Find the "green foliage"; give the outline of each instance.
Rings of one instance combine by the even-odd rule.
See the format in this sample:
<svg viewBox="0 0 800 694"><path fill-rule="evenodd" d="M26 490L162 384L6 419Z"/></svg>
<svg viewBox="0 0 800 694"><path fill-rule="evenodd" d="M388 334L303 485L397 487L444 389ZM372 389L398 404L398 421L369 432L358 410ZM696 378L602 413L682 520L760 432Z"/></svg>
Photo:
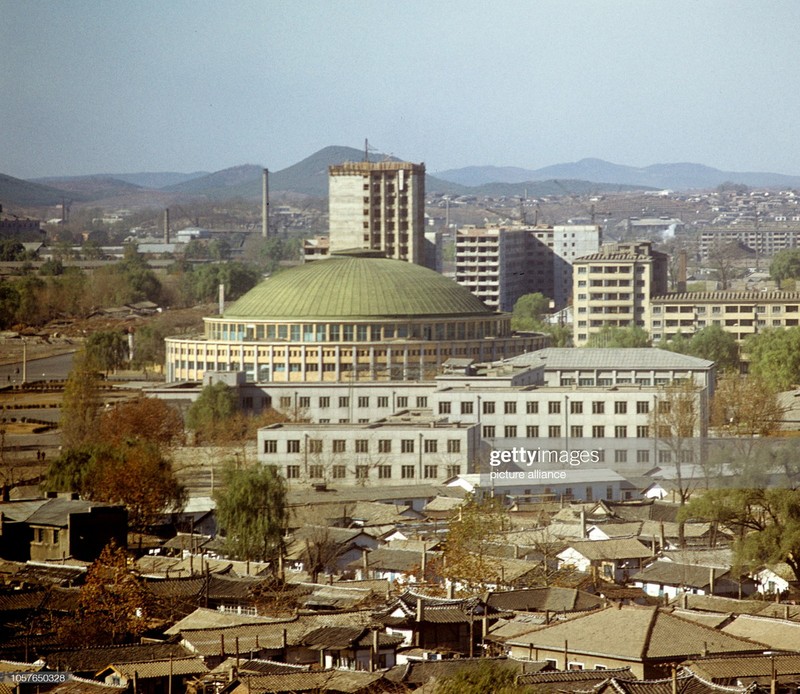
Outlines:
<svg viewBox="0 0 800 694"><path fill-rule="evenodd" d="M543 321L543 317L549 313L550 300L540 292L522 295L517 301L514 306L512 314L511 325L512 329L524 331L538 330Z"/></svg>
<svg viewBox="0 0 800 694"><path fill-rule="evenodd" d="M90 365L84 353L80 353L73 359L73 366L68 376L65 386L61 410L60 426L62 438L62 443L65 449L77 449L91 441L95 430L99 407L101 403L99 393L99 384L96 372Z"/></svg>
<svg viewBox="0 0 800 694"><path fill-rule="evenodd" d="M20 304L20 295L18 290L12 285L4 280L0 279L0 329L5 329L11 327L15 322L16 317Z"/></svg>
<svg viewBox="0 0 800 694"><path fill-rule="evenodd" d="M64 270L63 261L59 258L53 258L45 261L39 268L39 274L43 276L57 276L63 274Z"/></svg>
<svg viewBox="0 0 800 694"><path fill-rule="evenodd" d="M773 280L780 283L787 279L796 279L800 278L800 249L786 249L778 252L774 256L769 269L770 275Z"/></svg>
<svg viewBox="0 0 800 694"><path fill-rule="evenodd" d="M215 430L233 417L237 410L236 392L221 381L214 384L205 386L197 400L192 404L187 413L186 419L187 427L196 432L206 432L206 436Z"/></svg>
<svg viewBox="0 0 800 694"><path fill-rule="evenodd" d="M590 335L586 345L587 347L612 348L641 348L650 346L650 340L646 331L642 328L638 326L624 327L619 327L605 326L599 331Z"/></svg>
<svg viewBox="0 0 800 694"><path fill-rule="evenodd" d="M800 581L800 490L775 488L739 488L712 490L692 500L680 512L681 519L702 519L732 528L740 536L734 546L738 567L755 569L767 564L786 562L795 574L796 579Z"/></svg>
<svg viewBox="0 0 800 694"><path fill-rule="evenodd" d="M751 337L746 341L744 350L750 357L750 373L760 377L770 388L776 391L782 391L790 389L794 384L800 383L800 328L783 328L767 329Z"/></svg>
<svg viewBox="0 0 800 694"><path fill-rule="evenodd" d="M50 461L46 474L45 487L51 491L79 491L85 489L92 462L93 452L93 447L87 444L77 448L68 448L62 451L58 457Z"/></svg>
<svg viewBox="0 0 800 694"><path fill-rule="evenodd" d="M739 347L733 335L727 332L719 325L713 325L701 329L690 338L678 333L674 339L661 346L671 351L715 362L719 370L724 371L738 368L739 362Z"/></svg>
<svg viewBox="0 0 800 694"><path fill-rule="evenodd" d="M256 268L236 262L231 262L222 264L205 264L195 268L183 275L184 293L188 295L193 303L210 302L217 300L219 284L224 284L226 291L226 299L232 300L237 298L248 291L260 281L261 275Z"/></svg>
<svg viewBox="0 0 800 694"><path fill-rule="evenodd" d="M232 463L228 463L223 472L223 487L215 493L217 519L225 535L226 545L231 555L241 560L264 561L276 561L283 549L282 539L286 524L286 485L275 466L256 465L245 469L239 469Z"/></svg>
<svg viewBox="0 0 800 694"><path fill-rule="evenodd" d="M277 237L272 237L262 242L257 251L258 262L263 272L268 273L274 273L279 267L280 262L286 260L300 260L302 257L302 242L298 239L285 239Z"/></svg>
<svg viewBox="0 0 800 694"><path fill-rule="evenodd" d="M437 685L436 690L437 694L485 694L489 692L496 694L515 694L521 690L520 686L515 683L515 671L509 667L504 667L501 663L485 660L472 667L466 667L461 669L453 675L441 679Z"/></svg>
<svg viewBox="0 0 800 694"><path fill-rule="evenodd" d="M91 334L87 340L85 349L89 364L95 369L108 372L118 369L127 361L128 353L127 336L117 331L99 331Z"/></svg>
<svg viewBox="0 0 800 694"><path fill-rule="evenodd" d="M4 262L24 260L26 256L25 250L22 243L12 238L4 238L0 240L0 261Z"/></svg>

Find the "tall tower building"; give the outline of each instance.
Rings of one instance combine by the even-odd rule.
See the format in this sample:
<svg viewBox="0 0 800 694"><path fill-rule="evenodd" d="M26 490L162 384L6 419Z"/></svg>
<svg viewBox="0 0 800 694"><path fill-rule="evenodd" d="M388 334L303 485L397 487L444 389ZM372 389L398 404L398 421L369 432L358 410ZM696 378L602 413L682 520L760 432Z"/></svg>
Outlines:
<svg viewBox="0 0 800 694"><path fill-rule="evenodd" d="M424 233L425 165L421 164L388 161L384 162L349 162L329 167L329 194L330 252L360 248L382 251L387 257L425 265Z"/></svg>

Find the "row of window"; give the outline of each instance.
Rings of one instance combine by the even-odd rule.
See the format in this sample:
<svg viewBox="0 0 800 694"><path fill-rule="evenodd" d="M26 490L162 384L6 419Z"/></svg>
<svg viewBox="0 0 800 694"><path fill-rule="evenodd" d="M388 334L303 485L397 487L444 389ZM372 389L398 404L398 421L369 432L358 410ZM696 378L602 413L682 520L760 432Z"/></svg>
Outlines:
<svg viewBox="0 0 800 694"><path fill-rule="evenodd" d="M753 307L752 305L728 305L726 306L711 306L711 313L717 315L723 313L723 307L725 313L743 313L752 314L755 310L755 313L767 313L767 306L761 305ZM668 313L691 313L704 314L708 311L706 305L684 305L680 306L668 305L663 307L664 311ZM771 312L775 314L781 313L785 307L786 313L798 313L800 309L800 305L771 305ZM658 305L654 305L652 310L654 314L658 314L662 313L662 306Z"/></svg>
<svg viewBox="0 0 800 694"><path fill-rule="evenodd" d="M353 446L353 453L371 453L375 442L368 439L356 439L350 442ZM320 454L324 452L324 441L320 439L306 439L307 452L311 454ZM332 439L330 452L337 454L348 453L348 439ZM422 439L422 450L426 453L438 453L440 442L436 439ZM300 439L289 439L285 441L286 446L284 453L302 453L302 443ZM393 452L393 439L378 439L377 444L377 453L386 454ZM447 453L454 454L462 453L461 439L448 439L445 443ZM279 445L277 439L264 439L263 454L277 454ZM400 453L415 453L415 439L400 439Z"/></svg>
<svg viewBox="0 0 800 694"><path fill-rule="evenodd" d="M583 438L590 433L591 438L605 438L607 431L612 431L611 427L603 425L594 425L590 428L579 425L571 425L568 430L560 425L551 425L546 428L538 425L528 425L524 427L513 425L506 425L502 428L503 438L519 438L524 430L524 438L539 438L541 433L547 432L547 438L562 438L564 431L568 431L569 438ZM633 428L625 425L615 425L613 429L613 438L628 438ZM498 429L495 425L482 425L482 438L496 438ZM635 429L635 438L650 438L650 427L646 425L637 425Z"/></svg>
<svg viewBox="0 0 800 694"><path fill-rule="evenodd" d="M560 414L562 410L563 400L552 400L547 402L547 414ZM585 401L569 400L569 414L583 414ZM605 414L607 402L603 400L591 401L591 414ZM502 402L503 414L508 415L516 414L518 404L515 400ZM495 414L497 403L493 401L482 401L481 406L482 414L487 415ZM614 401L614 414L623 415L628 413L628 401ZM459 403L461 415L474 414L474 403L470 401L463 401ZM453 414L453 403L449 401L439 401L439 414ZM648 414L650 406L649 401L636 401L636 414ZM539 414L539 401L529 401L525 403L526 409L526 414ZM572 385L573 379L562 379L562 385ZM584 383L582 378L580 385L594 385L594 380L590 383ZM600 385L612 385L611 382ZM641 381L646 379L637 379L637 383ZM665 384L668 379L663 379Z"/></svg>
<svg viewBox="0 0 800 694"><path fill-rule="evenodd" d="M394 400L394 407L401 409L408 408L410 399L408 396L396 396ZM355 400L357 408L371 408L371 396L358 396ZM284 410L294 407L292 396L280 396L279 401L279 407ZM299 396L297 400L297 408L307 409L312 406L311 396ZM378 408L390 408L390 396L377 396L375 401ZM317 401L319 409L325 409L331 407L332 398L328 396L320 396ZM348 396L338 396L338 408L349 408L352 399ZM414 401L417 408L426 408L428 404L428 398L424 396L417 396Z"/></svg>
<svg viewBox="0 0 800 694"><path fill-rule="evenodd" d="M352 468L342 465L333 465L329 467L322 465L308 465L308 479L325 479L327 471L332 479L340 479L353 478L363 480L375 475L379 479L392 479L397 472L392 465L357 465ZM461 474L461 465L440 466L435 464L424 464L422 468L422 479L438 479L442 469L448 478ZM402 465L399 470L401 479L415 479L417 474L417 465ZM300 465L286 465L286 479L301 479L302 473Z"/></svg>

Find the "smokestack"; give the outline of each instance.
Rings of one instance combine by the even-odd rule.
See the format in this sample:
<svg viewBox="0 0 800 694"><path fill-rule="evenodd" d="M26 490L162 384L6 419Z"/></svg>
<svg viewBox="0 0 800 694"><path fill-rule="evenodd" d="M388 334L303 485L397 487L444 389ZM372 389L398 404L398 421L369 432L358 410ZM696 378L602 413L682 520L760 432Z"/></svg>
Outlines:
<svg viewBox="0 0 800 694"><path fill-rule="evenodd" d="M167 207L164 211L164 243L166 244L170 242L170 227L169 210Z"/></svg>
<svg viewBox="0 0 800 694"><path fill-rule="evenodd" d="M262 238L267 238L269 235L269 169L264 169L264 172L261 178L261 234Z"/></svg>
<svg viewBox="0 0 800 694"><path fill-rule="evenodd" d="M680 293L683 293L687 291L687 254L686 250L680 250L678 257L678 273L676 291Z"/></svg>
<svg viewBox="0 0 800 694"><path fill-rule="evenodd" d="M225 295L225 288L223 283L219 283L219 315L223 315L224 311Z"/></svg>

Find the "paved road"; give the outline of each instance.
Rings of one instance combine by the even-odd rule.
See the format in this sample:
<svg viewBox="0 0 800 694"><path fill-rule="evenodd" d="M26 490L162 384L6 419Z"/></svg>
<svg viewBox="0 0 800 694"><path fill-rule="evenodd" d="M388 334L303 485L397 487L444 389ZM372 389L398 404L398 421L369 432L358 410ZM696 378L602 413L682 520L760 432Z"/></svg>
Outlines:
<svg viewBox="0 0 800 694"><path fill-rule="evenodd" d="M27 378L28 382L44 380L65 380L71 369L74 353L69 353L56 356L27 361ZM14 364L6 364L0 365L0 385L5 384L22 383L23 364L19 362Z"/></svg>

